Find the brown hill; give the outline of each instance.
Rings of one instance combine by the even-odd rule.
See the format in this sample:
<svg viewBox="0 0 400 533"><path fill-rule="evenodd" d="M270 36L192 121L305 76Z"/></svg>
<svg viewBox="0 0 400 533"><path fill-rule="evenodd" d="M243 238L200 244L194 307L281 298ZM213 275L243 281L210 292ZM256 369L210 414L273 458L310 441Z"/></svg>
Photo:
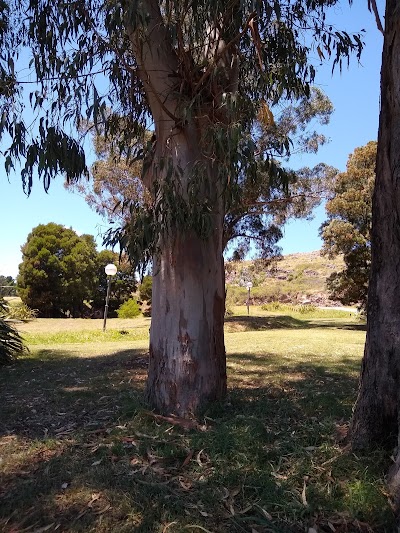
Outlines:
<svg viewBox="0 0 400 533"><path fill-rule="evenodd" d="M320 255L319 251L305 253L297 253L284 256L267 267L258 261L226 262L227 304L243 304L247 297L246 283L250 281L254 284L250 292L254 304L259 304L274 301L297 303L308 301L316 305L336 306L341 304L330 300L326 287L326 279L330 274L343 268L343 261L341 257L332 259Z"/></svg>

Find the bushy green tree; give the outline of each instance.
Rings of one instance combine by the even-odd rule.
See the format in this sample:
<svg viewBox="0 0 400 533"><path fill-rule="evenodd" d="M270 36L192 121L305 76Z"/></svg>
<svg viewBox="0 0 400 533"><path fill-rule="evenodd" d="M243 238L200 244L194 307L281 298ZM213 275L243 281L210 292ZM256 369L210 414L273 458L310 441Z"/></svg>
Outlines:
<svg viewBox="0 0 400 533"><path fill-rule="evenodd" d="M151 304L152 296L152 276L148 275L144 277L142 282L139 287L140 295L141 300L147 301L150 305Z"/></svg>
<svg viewBox="0 0 400 533"><path fill-rule="evenodd" d="M21 248L23 260L19 267L19 274L17 278L18 292L23 302L30 307L39 310L39 316L45 317L82 316L85 309L84 301L91 299L97 285L97 253L94 238L89 235L78 236L75 231L54 223L37 225L29 235L26 242Z"/></svg>
<svg viewBox="0 0 400 533"><path fill-rule="evenodd" d="M117 311L118 318L124 319L125 318L134 318L140 315L141 311L139 306L136 300L132 298L123 303L119 308Z"/></svg>
<svg viewBox="0 0 400 533"><path fill-rule="evenodd" d="M5 320L7 315L7 307L3 299L0 297L0 366L12 362L19 354L23 352L25 348L22 339L17 331Z"/></svg>
<svg viewBox="0 0 400 533"><path fill-rule="evenodd" d="M324 242L322 252L330 257L343 254L345 267L342 271L331 274L326 282L332 298L338 300L345 305L358 304L363 308L366 306L371 257L372 196L375 178L377 143L373 140L366 145L357 149L349 156L346 171L337 175L333 184L332 198L327 202L326 209L329 218L321 227L320 233Z"/></svg>

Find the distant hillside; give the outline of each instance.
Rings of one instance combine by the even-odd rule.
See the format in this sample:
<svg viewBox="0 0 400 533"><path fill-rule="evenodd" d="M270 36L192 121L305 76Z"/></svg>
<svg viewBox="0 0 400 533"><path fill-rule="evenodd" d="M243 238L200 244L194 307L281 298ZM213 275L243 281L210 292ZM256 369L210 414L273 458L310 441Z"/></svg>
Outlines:
<svg viewBox="0 0 400 533"><path fill-rule="evenodd" d="M246 283L250 280L253 284L251 295L254 305L271 301L298 303L308 300L317 305L340 305L336 302L330 301L326 287L326 279L330 274L343 268L343 262L342 258L331 259L321 256L319 250L314 252L290 254L275 262L266 268L256 261L232 262L226 262L226 268L227 296L228 304L240 304L245 302L247 295Z"/></svg>

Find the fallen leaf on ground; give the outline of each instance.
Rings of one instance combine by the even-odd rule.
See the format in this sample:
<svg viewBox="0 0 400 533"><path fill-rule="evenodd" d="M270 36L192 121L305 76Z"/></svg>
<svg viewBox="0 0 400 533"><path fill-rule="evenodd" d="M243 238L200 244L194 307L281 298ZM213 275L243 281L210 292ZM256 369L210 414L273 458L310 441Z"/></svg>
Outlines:
<svg viewBox="0 0 400 533"><path fill-rule="evenodd" d="M101 493L93 493L90 501L89 501L87 505L88 507L92 507L93 503L98 500L101 496Z"/></svg>
<svg viewBox="0 0 400 533"><path fill-rule="evenodd" d="M271 521L273 520L272 515L265 510L265 509L258 505L255 505L255 507L259 509L265 518Z"/></svg>
<svg viewBox="0 0 400 533"><path fill-rule="evenodd" d="M53 527L55 523L54 522L46 526L44 526L34 530L32 533L42 533L49 530L49 529Z"/></svg>
<svg viewBox="0 0 400 533"><path fill-rule="evenodd" d="M189 453L183 462L181 466L182 468L188 465L191 460L193 457L194 451L192 450L191 449Z"/></svg>
<svg viewBox="0 0 400 533"><path fill-rule="evenodd" d="M165 533L166 532L168 528L177 523L176 521L172 521L174 522L170 522L170 523L165 525L163 529L163 533Z"/></svg>
<svg viewBox="0 0 400 533"><path fill-rule="evenodd" d="M167 422L181 427L185 429L196 429L201 431L205 431L205 426L200 425L197 421L174 416L164 416L160 415L150 412L146 412L146 414L158 420Z"/></svg>
<svg viewBox="0 0 400 533"><path fill-rule="evenodd" d="M192 483L189 481L179 479L179 483L181 487L185 490L190 490L192 487Z"/></svg>
<svg viewBox="0 0 400 533"><path fill-rule="evenodd" d="M95 512L96 515L100 515L104 513L110 509L111 507L111 505L110 504L106 504L106 506L102 509L99 510Z"/></svg>
<svg viewBox="0 0 400 533"><path fill-rule="evenodd" d="M306 497L306 480L304 480L303 488L301 496L302 501L303 505L307 507L308 505L308 503ZM309 531L309 533L310 533L310 529ZM311 529L313 528L309 528Z"/></svg>

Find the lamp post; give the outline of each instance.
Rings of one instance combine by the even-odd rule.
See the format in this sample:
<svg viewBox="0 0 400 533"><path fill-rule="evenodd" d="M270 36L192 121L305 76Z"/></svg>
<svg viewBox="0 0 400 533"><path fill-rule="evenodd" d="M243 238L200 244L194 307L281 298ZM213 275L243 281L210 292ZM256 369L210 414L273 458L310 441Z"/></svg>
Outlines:
<svg viewBox="0 0 400 533"><path fill-rule="evenodd" d="M253 285L251 281L250 281L246 284L248 291L247 302L246 302L248 314L249 317L250 296L250 291Z"/></svg>
<svg viewBox="0 0 400 533"><path fill-rule="evenodd" d="M107 276L107 290L105 307L104 314L103 328L103 332L105 332L106 328L106 322L107 318L109 301L112 277L116 275L117 271L117 267L113 264L108 264L105 268L105 272Z"/></svg>

